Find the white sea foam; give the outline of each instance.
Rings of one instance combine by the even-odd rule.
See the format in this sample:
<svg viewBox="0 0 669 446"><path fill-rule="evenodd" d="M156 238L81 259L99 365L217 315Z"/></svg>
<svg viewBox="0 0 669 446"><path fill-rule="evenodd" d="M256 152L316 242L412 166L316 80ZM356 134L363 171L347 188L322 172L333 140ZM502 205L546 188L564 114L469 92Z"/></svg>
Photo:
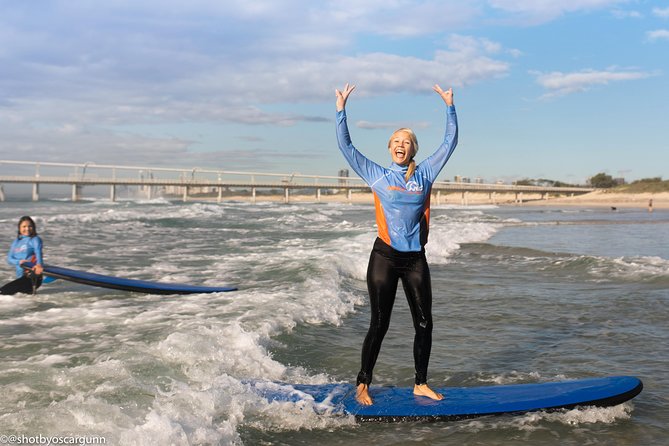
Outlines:
<svg viewBox="0 0 669 446"><path fill-rule="evenodd" d="M611 424L621 420L626 420L631 418L631 414L634 409L634 404L629 402L609 407L587 407L568 410L558 412L546 413L544 416L546 421L555 421L572 426L576 425L598 423Z"/></svg>
<svg viewBox="0 0 669 446"><path fill-rule="evenodd" d="M331 430L353 422L349 418L328 416L329 407L306 400L296 403L268 403L244 383L245 379L326 384L334 378L314 364L292 364L279 360L280 337L311 325L327 330L344 324L366 298L364 281L370 250L376 236L372 207L341 205L305 205L136 202L105 203L101 201L68 206L64 213L56 204L46 205L39 221L44 223L48 259L61 266L86 265L97 272L127 277L174 282L239 285L239 292L184 296L147 296L86 287L62 281L41 288L37 298L0 296L0 327L4 331L0 346L8 357L0 371L11 382L0 387L4 397L0 427L28 426L33 431L55 434L66 431L109 436L108 444L242 444L240 433L249 427L264 432ZM464 243L483 243L509 222L476 209L435 208L427 251L431 263L448 263ZM547 423L570 426L628 418L630 409L591 409L478 421L487 430L495 422L503 429L544 429ZM603 279L612 273L666 277L667 262L659 258L627 258L592 260L591 275ZM481 382L503 384L555 379L540 372L511 372L474 378ZM14 218L6 217L8 235L15 233ZM477 424L461 424L469 436Z"/></svg>
<svg viewBox="0 0 669 446"><path fill-rule="evenodd" d="M643 280L657 278L669 278L669 260L654 256L649 257L623 257L612 259L613 269L612 273L619 277L630 280ZM593 268L593 274L597 276L604 272L598 268Z"/></svg>
<svg viewBox="0 0 669 446"><path fill-rule="evenodd" d="M613 424L623 420L630 419L634 406L630 401L616 406L606 407L581 407L569 410L561 410L548 412L544 411L531 412L521 415L476 419L462 423L458 428L469 433L477 433L494 430L504 430L511 429L522 432L535 432L548 430L556 423L561 425L574 426L581 426L596 423Z"/></svg>
<svg viewBox="0 0 669 446"><path fill-rule="evenodd" d="M483 242L487 240L495 234L501 225L497 221L491 222L480 221L480 217L471 215L464 221L447 216L440 216L431 220L429 237L429 241L426 247L426 254L431 262L438 263L447 263L454 253L460 249L460 245L464 243L472 243Z"/></svg>
<svg viewBox="0 0 669 446"><path fill-rule="evenodd" d="M587 274L593 280L599 282L608 282L613 280L634 282L641 281L664 281L669 280L669 260L654 256L619 257L613 258L601 256L573 255L566 254L557 258L553 258L546 262L547 258L528 257L524 260L531 262L545 262L543 269L555 267L566 269L573 269L577 272Z"/></svg>
<svg viewBox="0 0 669 446"><path fill-rule="evenodd" d="M538 380L541 376L539 372L527 372L529 373L519 372L514 370L503 374L491 375L479 374L478 381L485 383L491 383L498 385L514 384L532 382Z"/></svg>

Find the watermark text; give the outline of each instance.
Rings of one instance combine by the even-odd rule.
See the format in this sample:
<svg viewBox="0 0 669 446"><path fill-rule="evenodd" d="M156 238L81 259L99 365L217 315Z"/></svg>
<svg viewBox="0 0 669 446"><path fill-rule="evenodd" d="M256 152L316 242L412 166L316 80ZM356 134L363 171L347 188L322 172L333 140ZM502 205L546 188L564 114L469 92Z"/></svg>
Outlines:
<svg viewBox="0 0 669 446"><path fill-rule="evenodd" d="M8 435L0 434L0 445L32 445L39 446L62 445L106 445L106 437L96 436L66 435L55 435L51 436L45 435L35 435L13 434Z"/></svg>

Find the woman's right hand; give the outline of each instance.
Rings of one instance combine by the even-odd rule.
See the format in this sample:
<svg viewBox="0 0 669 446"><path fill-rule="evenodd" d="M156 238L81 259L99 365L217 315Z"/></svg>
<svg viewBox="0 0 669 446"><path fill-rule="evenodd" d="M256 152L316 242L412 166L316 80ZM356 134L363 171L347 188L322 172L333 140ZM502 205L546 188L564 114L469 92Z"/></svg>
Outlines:
<svg viewBox="0 0 669 446"><path fill-rule="evenodd" d="M344 110L348 97L353 90L355 89L355 85L351 86L346 82L343 92L337 89L335 90L337 99L336 100L336 111L340 111Z"/></svg>

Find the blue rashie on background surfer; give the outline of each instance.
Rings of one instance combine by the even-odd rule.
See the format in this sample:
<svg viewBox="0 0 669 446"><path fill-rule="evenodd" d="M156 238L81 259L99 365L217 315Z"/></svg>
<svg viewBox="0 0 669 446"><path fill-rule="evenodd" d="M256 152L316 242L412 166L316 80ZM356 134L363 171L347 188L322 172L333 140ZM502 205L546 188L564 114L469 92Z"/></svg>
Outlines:
<svg viewBox="0 0 669 446"><path fill-rule="evenodd" d="M431 281L424 247L427 242L432 184L450 157L457 144L458 136L457 118L454 106L452 88L444 91L438 84L433 87L447 105L445 139L436 151L417 166L414 159L419 146L414 132L407 128L398 129L391 136L387 146L393 162L389 167L385 168L369 160L354 147L349 134L345 107L348 97L355 88L347 83L342 91L336 90L337 126L337 137L340 150L352 168L371 188L374 196L378 234L370 258L367 273L367 281L371 310L370 326L364 341L361 356L361 369L356 380L356 399L362 405L372 405L372 400L369 391L373 370L385 335L388 329L399 280L401 280L412 315L415 332L413 351L416 372L414 394L440 400L444 397L427 386L427 371L432 344Z"/></svg>
<svg viewBox="0 0 669 446"><path fill-rule="evenodd" d="M41 239L37 234L36 225L32 218L28 216L20 217L18 224L18 233L17 237L13 242L9 250L7 257L7 262L16 268L16 273L17 279L3 286L0 290L0 294L32 293L42 284L43 260L43 254L42 250L43 244ZM35 266L29 271L25 271L20 265L27 261L35 263Z"/></svg>

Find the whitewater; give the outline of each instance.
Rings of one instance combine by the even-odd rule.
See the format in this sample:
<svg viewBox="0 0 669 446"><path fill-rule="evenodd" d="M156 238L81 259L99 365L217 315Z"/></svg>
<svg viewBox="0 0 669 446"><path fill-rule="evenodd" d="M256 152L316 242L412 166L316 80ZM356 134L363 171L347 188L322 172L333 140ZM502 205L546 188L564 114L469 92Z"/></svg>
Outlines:
<svg viewBox="0 0 669 446"><path fill-rule="evenodd" d="M351 418L332 415L330 408L307 401L296 403L269 403L254 393L247 381L301 383L351 382L358 372L360 349L369 319L365 279L367 261L375 236L373 207L359 204L187 203L160 200L4 202L0 210L0 232L8 250L21 214L34 217L45 244L46 264L142 280L240 287L238 292L181 296L153 296L91 287L59 280L43 286L36 296L0 296L0 434L102 436L108 444L130 445L381 444L496 444L501 445L662 444L669 434L667 359L669 276L669 213L576 208L566 211L552 208L435 206L432 210L427 255L433 278L435 331L429 379L433 387L523 383L627 374L643 379L645 391L631 402L609 408L591 408L443 423L358 424ZM411 385L413 379L411 348L413 333L408 309L400 289L392 321L375 372L375 385ZM2 280L9 281L13 272L7 264Z"/></svg>

